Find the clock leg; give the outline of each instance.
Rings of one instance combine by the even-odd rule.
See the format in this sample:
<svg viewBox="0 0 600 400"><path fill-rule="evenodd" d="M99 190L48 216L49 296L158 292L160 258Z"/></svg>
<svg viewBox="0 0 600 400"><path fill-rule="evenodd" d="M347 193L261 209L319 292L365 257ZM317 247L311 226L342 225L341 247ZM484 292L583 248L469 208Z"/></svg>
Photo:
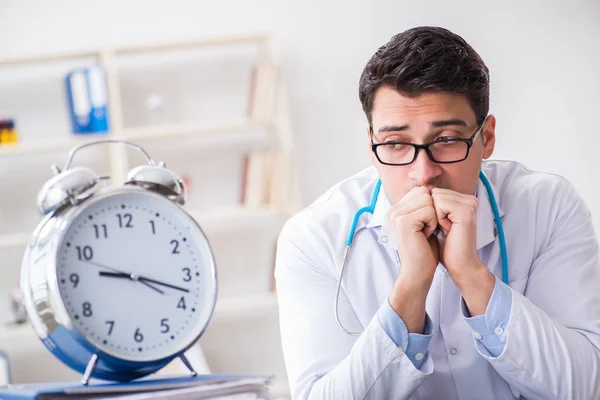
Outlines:
<svg viewBox="0 0 600 400"><path fill-rule="evenodd" d="M90 360L87 365L84 375L81 381L82 385L87 385L90 379L99 359L96 353L90 358Z"/></svg>
<svg viewBox="0 0 600 400"><path fill-rule="evenodd" d="M190 372L192 376L196 376L197 374L196 372L189 361L184 354L183 354L179 356L180 359Z"/></svg>

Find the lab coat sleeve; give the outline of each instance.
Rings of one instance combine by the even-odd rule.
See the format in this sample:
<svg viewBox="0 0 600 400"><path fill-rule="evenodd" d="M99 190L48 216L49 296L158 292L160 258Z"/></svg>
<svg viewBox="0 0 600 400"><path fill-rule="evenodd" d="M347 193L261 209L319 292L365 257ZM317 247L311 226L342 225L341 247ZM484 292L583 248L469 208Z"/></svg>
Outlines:
<svg viewBox="0 0 600 400"><path fill-rule="evenodd" d="M397 346L406 349L406 354L416 368L420 368L423 362L433 335L432 322L427 314L423 334L412 333L408 333L408 329L402 318L394 311L387 298L386 300L379 310L377 314L379 322L388 335Z"/></svg>
<svg viewBox="0 0 600 400"><path fill-rule="evenodd" d="M406 399L418 388L426 376L434 370L432 360L427 355L421 369L417 369L403 351L390 338L380 324L375 313L372 319L363 327L354 312L344 292L340 293L339 315L346 328L355 331L365 331L359 336L351 336L342 331L336 323L333 310L337 279L327 270L334 261L324 238L290 220L283 229L278 241L275 273L278 297L281 337L285 362L292 395L294 400L317 399L321 400L356 399L379 399L383 398Z"/></svg>
<svg viewBox="0 0 600 400"><path fill-rule="evenodd" d="M512 289L512 308L507 327L507 337L505 349L498 357L489 356L479 346L480 353L511 386L523 396L530 399L598 399L600 392L600 274L599 251L590 213L571 185L562 180L552 202L551 223L544 224L550 228L547 241L541 248L531 267L526 289L523 295Z"/></svg>
<svg viewBox="0 0 600 400"><path fill-rule="evenodd" d="M461 309L463 316L471 327L477 344L483 347L478 349L481 352L488 351L491 356L497 357L503 352L506 342L506 327L509 321L512 302L512 294L509 287L496 277L493 291L484 314L475 317L471 317L463 298L461 301Z"/></svg>

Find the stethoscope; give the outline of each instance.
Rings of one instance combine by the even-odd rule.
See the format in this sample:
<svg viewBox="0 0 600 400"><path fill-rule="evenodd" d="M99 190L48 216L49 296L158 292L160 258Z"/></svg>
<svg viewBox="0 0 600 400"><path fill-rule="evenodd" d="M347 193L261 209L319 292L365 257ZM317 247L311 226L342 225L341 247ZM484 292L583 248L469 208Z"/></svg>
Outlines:
<svg viewBox="0 0 600 400"><path fill-rule="evenodd" d="M339 295L344 271L348 257L351 245L352 245L358 221L362 214L367 212L373 214L381 187L381 180L377 180L372 196L370 204L359 209L354 216L346 241L346 248L344 253L339 276L336 293L334 311L337 323L344 332L350 335L361 335L359 333L350 332L344 328L339 318L338 308L339 302ZM502 264L502 281L508 285L508 263L506 245L503 227L498 207L490 182L481 170L478 176L485 186L494 216L495 222L500 243L500 249Z"/></svg>

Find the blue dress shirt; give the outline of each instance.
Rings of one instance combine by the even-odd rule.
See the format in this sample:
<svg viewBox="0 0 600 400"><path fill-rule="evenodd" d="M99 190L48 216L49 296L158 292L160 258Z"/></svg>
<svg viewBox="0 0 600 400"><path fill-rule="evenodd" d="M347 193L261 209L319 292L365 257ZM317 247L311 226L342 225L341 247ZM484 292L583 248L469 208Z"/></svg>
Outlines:
<svg viewBox="0 0 600 400"><path fill-rule="evenodd" d="M494 288L490 300L484 314L471 318L463 298L461 305L463 316L473 331L474 336L489 353L492 357L498 357L504 349L506 342L506 327L510 317L512 302L512 295L508 286L496 278ZM409 333L405 324L393 309L387 299L377 313L379 323L390 338L397 346L402 348L413 364L418 369L427 355L428 348L432 337L432 325L430 319L427 315L423 334Z"/></svg>

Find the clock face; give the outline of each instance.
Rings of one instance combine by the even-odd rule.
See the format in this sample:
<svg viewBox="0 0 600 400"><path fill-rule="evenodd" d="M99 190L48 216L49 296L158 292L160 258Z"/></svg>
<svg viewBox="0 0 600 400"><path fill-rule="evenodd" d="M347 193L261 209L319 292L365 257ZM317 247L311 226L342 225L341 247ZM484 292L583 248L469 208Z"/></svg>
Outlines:
<svg viewBox="0 0 600 400"><path fill-rule="evenodd" d="M201 333L210 317L216 296L212 254L206 239L198 227L181 209L162 197L136 190L132 190L98 198L88 205L67 226L59 245L56 268L59 291L67 311L75 327L100 350L117 357L133 361L148 361L164 358L184 349Z"/></svg>

